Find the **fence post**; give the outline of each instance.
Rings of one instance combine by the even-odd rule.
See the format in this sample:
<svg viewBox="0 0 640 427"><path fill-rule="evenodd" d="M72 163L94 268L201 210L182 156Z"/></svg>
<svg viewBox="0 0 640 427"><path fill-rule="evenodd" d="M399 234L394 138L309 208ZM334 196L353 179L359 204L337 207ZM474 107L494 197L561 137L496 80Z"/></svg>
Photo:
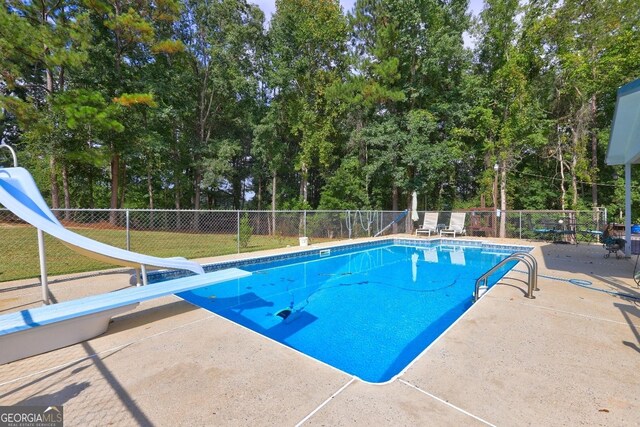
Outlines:
<svg viewBox="0 0 640 427"><path fill-rule="evenodd" d="M519 214L519 239L522 239L522 211L520 211Z"/></svg>
<svg viewBox="0 0 640 427"><path fill-rule="evenodd" d="M240 212L238 209L237 214L237 252L239 255L240 251Z"/></svg>
<svg viewBox="0 0 640 427"><path fill-rule="evenodd" d="M303 215L303 233L304 233L303 237L307 237L307 212L308 211L304 210Z"/></svg>
<svg viewBox="0 0 640 427"><path fill-rule="evenodd" d="M130 251L130 214L129 209L126 209L126 250Z"/></svg>

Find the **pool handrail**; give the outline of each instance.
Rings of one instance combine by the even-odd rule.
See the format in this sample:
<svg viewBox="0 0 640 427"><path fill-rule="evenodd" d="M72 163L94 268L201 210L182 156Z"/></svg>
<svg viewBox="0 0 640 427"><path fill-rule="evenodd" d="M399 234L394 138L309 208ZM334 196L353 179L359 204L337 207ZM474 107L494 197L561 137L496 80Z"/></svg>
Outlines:
<svg viewBox="0 0 640 427"><path fill-rule="evenodd" d="M533 292L534 290L539 291L537 286L538 264L536 259L528 253L524 252L515 252L502 260L478 278L475 283L474 302L478 301L480 297L479 292L482 282L486 288L488 279L491 275L508 262L513 261L523 262L527 266L528 274L528 288L525 297L531 299L535 299Z"/></svg>

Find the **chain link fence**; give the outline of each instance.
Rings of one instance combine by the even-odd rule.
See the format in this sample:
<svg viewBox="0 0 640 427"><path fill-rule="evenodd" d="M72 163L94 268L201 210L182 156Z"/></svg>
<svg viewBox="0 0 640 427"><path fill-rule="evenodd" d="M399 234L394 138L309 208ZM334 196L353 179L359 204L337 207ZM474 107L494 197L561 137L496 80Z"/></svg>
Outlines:
<svg viewBox="0 0 640 427"><path fill-rule="evenodd" d="M381 211L240 211L146 210L60 210L53 211L65 227L84 236L114 246L159 257L183 257L191 259L301 245L305 239L309 244L337 240L403 233L411 233L422 223L424 212L419 212L419 220L414 223L407 212ZM606 210L582 211L510 211L499 213L494 210L472 210L467 212L465 223L467 235L527 239L568 239L598 241L599 233L607 223ZM0 234L4 253L0 260L0 282L25 278L39 277L39 269L36 230L16 217L9 210L0 210ZM48 274L55 275L100 270L115 267L77 254L60 242L45 234ZM438 220L440 228L448 227L451 212L439 212ZM501 219L504 219L504 233L501 234Z"/></svg>
<svg viewBox="0 0 640 427"><path fill-rule="evenodd" d="M60 209L53 212L66 228L84 236L117 247L158 257L183 257L191 259L301 245L301 236L310 244L329 241L374 236L384 230L384 234L409 232L411 225L403 212L383 211L212 211L174 210L116 210ZM3 255L0 259L0 282L39 276L37 233L33 227L25 223L8 210L0 210L0 238L3 245ZM57 275L106 269L114 266L79 255L57 240L45 234L45 241L48 275ZM386 228L401 215L401 220Z"/></svg>
<svg viewBox="0 0 640 427"><path fill-rule="evenodd" d="M508 211L486 210L466 210L465 224L466 234L472 236L526 239L556 240L561 237L573 239L573 243L584 241L598 241L598 237L607 224L607 211L603 208L588 211L549 210L545 211L521 210ZM438 216L438 228L446 228L450 220L451 212L441 211ZM422 212L416 226L420 226L423 217Z"/></svg>

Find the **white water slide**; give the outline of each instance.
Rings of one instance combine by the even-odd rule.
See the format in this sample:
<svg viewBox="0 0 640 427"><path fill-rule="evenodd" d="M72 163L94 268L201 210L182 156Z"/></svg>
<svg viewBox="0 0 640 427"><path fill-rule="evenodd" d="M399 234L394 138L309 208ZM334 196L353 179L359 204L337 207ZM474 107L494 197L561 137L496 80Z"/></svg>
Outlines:
<svg viewBox="0 0 640 427"><path fill-rule="evenodd" d="M45 252L42 231L58 239L70 248L83 255L108 263L139 269L142 274L143 283L147 285L146 268L187 270L199 274L204 274L204 270L200 264L181 258L159 258L129 251L102 243L78 234L66 229L57 219L47 205L30 173L25 169L17 166L16 156L12 149L3 143L0 147L5 147L10 149L12 153L15 167L0 168L0 203L24 221L38 229L38 238L40 257L41 278L43 289L43 301L48 304L48 296Z"/></svg>

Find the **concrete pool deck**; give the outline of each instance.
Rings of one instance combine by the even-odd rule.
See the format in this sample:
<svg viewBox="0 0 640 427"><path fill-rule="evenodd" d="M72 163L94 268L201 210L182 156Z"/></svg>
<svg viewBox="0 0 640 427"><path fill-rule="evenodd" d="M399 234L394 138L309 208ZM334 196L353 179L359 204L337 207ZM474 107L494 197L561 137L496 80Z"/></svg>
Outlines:
<svg viewBox="0 0 640 427"><path fill-rule="evenodd" d="M543 425L548 426L591 425L614 426L639 425L640 415L640 290L631 278L636 259L605 259L602 245L563 245L532 241L483 239L500 243L530 245L539 264L539 290L532 301L524 297L527 279L521 264L505 277L399 377L383 386L366 383L172 296L142 303L136 310L114 319L106 334L83 343L0 366L0 405L64 405L65 425L293 425L500 425ZM128 286L128 273L109 272L92 276L82 275L53 281L50 290L57 302ZM0 315L40 304L40 286L32 280L0 283ZM633 295L637 300L588 289L551 277L588 280L596 288Z"/></svg>

